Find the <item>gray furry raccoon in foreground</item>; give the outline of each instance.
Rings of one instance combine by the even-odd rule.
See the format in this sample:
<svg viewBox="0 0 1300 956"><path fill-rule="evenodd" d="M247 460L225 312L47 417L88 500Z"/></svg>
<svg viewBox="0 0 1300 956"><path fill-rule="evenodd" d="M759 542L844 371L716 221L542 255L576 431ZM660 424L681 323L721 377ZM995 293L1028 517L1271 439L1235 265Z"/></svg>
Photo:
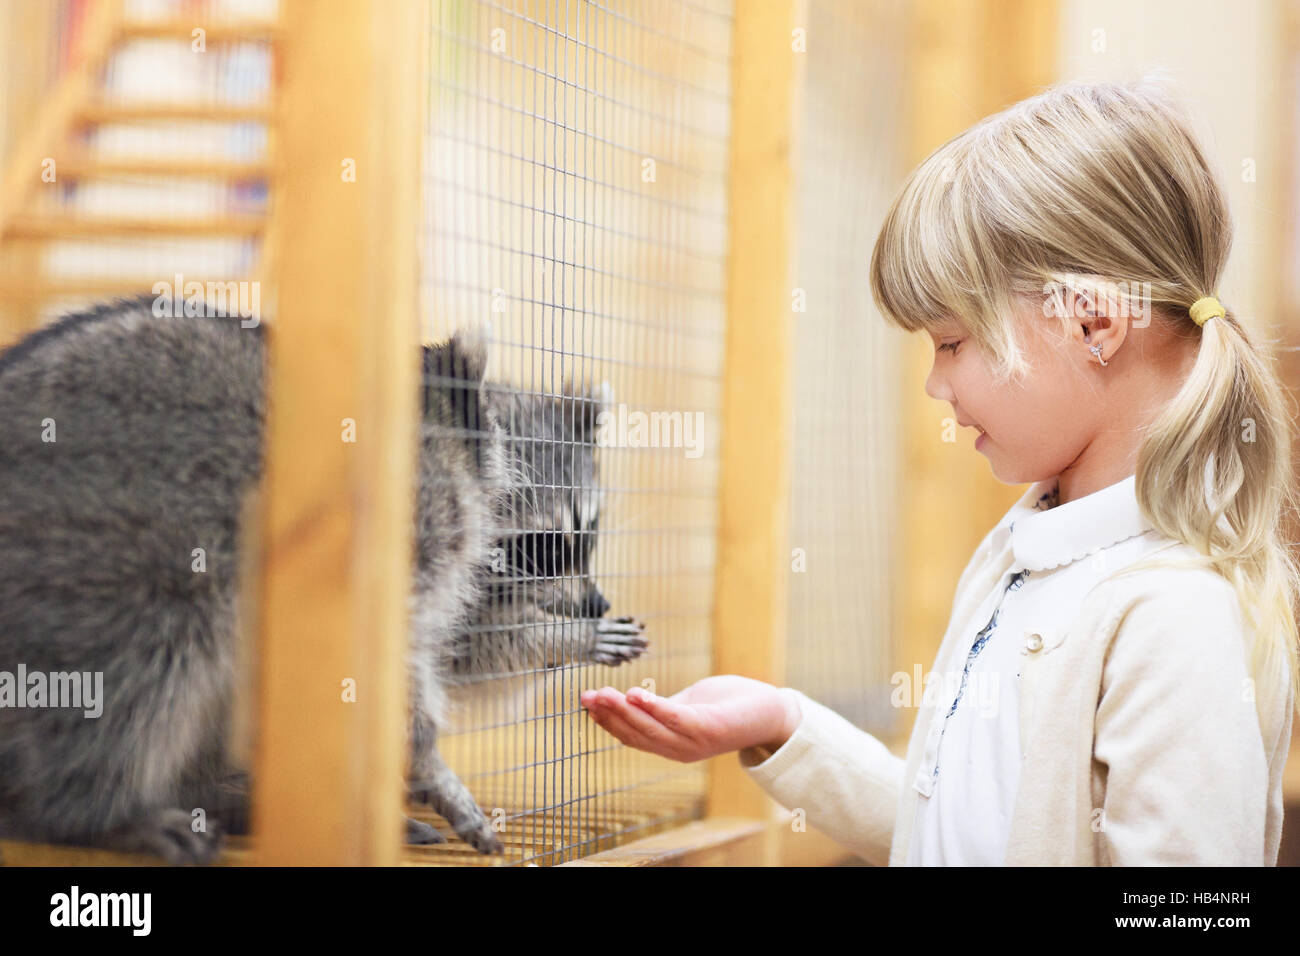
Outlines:
<svg viewBox="0 0 1300 956"><path fill-rule="evenodd" d="M230 734L235 687L243 504L262 474L264 331L231 318L154 316L147 296L63 318L0 355L0 672L36 674L103 673L99 717L61 706L0 706L0 835L155 852L174 862L211 860L223 830L247 831L247 769L232 760ZM485 360L483 348L458 338L425 350L424 420L421 425L411 625L411 786L482 852L500 850L500 843L461 783L442 763L435 748L446 660L482 596L481 582L501 537L500 514L514 496L504 433L482 391ZM409 840L441 839L429 827L408 820ZM209 815L205 833L190 828L194 807Z"/></svg>

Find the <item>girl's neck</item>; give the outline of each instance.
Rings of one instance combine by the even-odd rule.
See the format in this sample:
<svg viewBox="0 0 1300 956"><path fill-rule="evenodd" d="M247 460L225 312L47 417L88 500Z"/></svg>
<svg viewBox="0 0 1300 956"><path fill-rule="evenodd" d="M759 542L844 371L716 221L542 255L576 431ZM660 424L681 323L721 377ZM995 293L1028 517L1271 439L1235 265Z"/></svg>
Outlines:
<svg viewBox="0 0 1300 956"><path fill-rule="evenodd" d="M1132 448L1125 454L1107 456L1099 455L1088 457L1090 451L1100 451L1093 442L1072 465L1061 472L1058 481L1058 505L1079 499L1121 481L1136 473L1137 450Z"/></svg>

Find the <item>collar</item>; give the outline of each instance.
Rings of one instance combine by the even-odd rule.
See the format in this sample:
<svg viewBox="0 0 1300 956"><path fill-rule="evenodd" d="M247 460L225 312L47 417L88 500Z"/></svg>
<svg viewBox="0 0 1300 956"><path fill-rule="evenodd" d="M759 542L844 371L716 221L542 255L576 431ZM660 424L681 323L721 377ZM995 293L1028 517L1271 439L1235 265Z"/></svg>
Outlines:
<svg viewBox="0 0 1300 956"><path fill-rule="evenodd" d="M1033 484L1008 512L998 527L999 537L1009 536L1016 567L1033 571L1049 569L1073 562L1095 552L1154 529L1141 511L1136 498L1136 475L1131 475L1121 481L1063 505L1056 504L1059 490L1059 475Z"/></svg>

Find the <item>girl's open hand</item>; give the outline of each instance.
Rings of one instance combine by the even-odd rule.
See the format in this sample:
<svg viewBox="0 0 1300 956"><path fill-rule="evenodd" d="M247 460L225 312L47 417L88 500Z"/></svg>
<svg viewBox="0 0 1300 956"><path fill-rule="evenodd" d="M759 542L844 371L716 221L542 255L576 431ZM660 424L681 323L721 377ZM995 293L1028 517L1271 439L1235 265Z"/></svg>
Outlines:
<svg viewBox="0 0 1300 956"><path fill-rule="evenodd" d="M796 697L764 682L731 674L705 678L670 697L659 697L640 687L631 687L626 695L612 687L583 691L580 699L596 722L625 744L683 762L691 762L761 744L775 750L796 730L802 715Z"/></svg>

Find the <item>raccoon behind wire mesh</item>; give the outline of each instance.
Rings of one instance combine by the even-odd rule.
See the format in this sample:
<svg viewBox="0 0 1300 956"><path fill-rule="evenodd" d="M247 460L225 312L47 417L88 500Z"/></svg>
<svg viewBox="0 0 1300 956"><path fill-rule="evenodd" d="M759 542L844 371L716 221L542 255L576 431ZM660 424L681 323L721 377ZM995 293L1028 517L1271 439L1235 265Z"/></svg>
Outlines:
<svg viewBox="0 0 1300 956"><path fill-rule="evenodd" d="M442 759L435 744L449 714L448 690L453 686L468 687L489 679L534 673L569 664L588 662L617 665L638 657L648 646L644 623L632 617L603 618L610 607L591 577L591 560L602 497L597 476L595 437L597 415L610 402L608 386L593 392L567 385L561 395L530 392L503 384L483 382L479 411L484 426L504 428L508 492L498 500L495 520L499 535L479 578L479 600L443 656L427 690L433 705L427 722L417 723L413 749L412 795L431 804L466 841L484 853L502 852L502 845L468 790ZM437 370L425 369L429 380L438 378ZM430 842L442 842L435 830Z"/></svg>
<svg viewBox="0 0 1300 956"><path fill-rule="evenodd" d="M607 383L594 391L578 390L569 382L561 395L543 394L485 383L486 403L505 428L513 477L498 520L504 530L485 581L483 595L469 626L456 643L452 673L462 679L501 676L583 662L617 665L637 657L647 646L643 623L630 616L605 619L610 606L592 577L592 560L603 497L597 474L595 441L597 416L613 402Z"/></svg>
<svg viewBox="0 0 1300 956"><path fill-rule="evenodd" d="M155 315L148 294L65 317L0 354L0 489L0 672L103 674L95 718L68 707L0 707L0 836L154 852L173 862L205 862L214 858L223 832L247 832L248 775L232 733L241 597L241 548L254 536L244 507L263 471L265 330L226 316ZM423 353L437 381L424 392L420 445L409 667L412 701L412 779L461 835L483 852L500 848L476 804L436 753L437 707L442 698L442 660L478 604L484 568L500 536L499 511L510 497L502 428L480 397L486 358L482 346L460 335ZM428 825L408 820L408 840L441 840ZM198 833L190 827L196 807L205 809L208 828Z"/></svg>

